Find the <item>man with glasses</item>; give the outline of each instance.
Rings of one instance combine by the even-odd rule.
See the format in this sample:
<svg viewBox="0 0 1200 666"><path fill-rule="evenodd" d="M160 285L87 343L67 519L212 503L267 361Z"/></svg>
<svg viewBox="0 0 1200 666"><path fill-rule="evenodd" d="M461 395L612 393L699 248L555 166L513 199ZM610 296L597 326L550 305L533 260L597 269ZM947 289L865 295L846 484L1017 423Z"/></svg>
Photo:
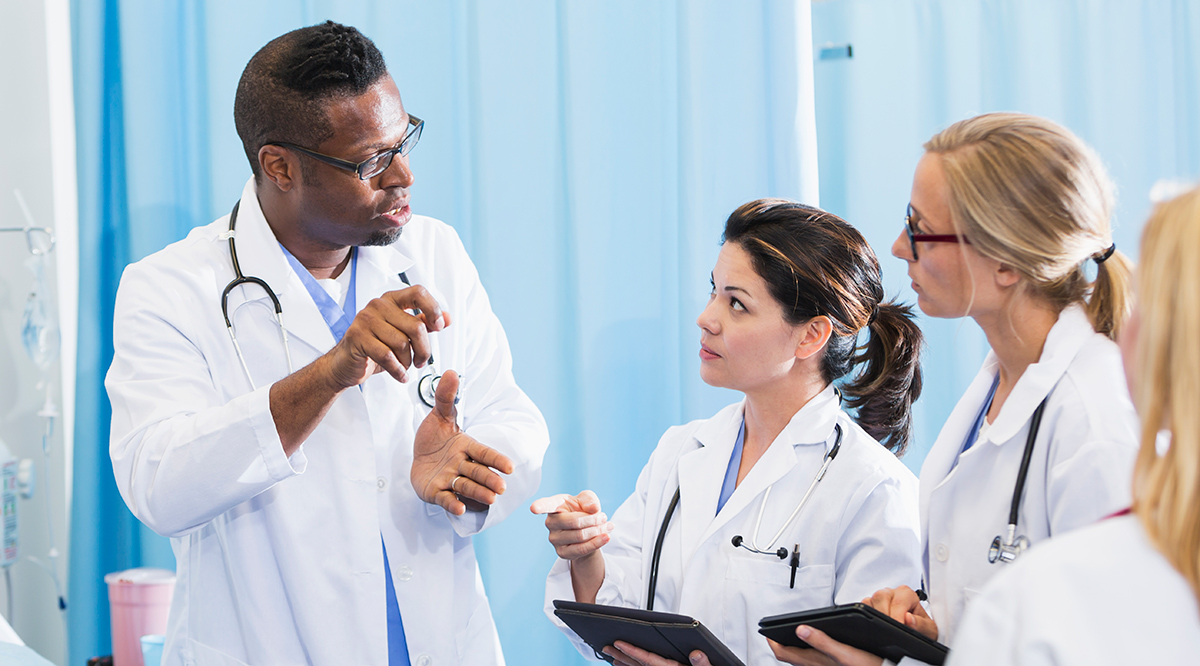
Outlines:
<svg viewBox="0 0 1200 666"><path fill-rule="evenodd" d="M438 221L412 215L409 156L425 124L407 111L375 45L355 29L330 22L284 34L252 57L237 88L234 116L253 173L232 213L127 269L120 286L115 313L115 356L106 381L113 408L111 451L117 483L130 509L149 527L172 538L178 570L163 664L496 664L504 662L472 549L471 535L501 521L536 490L549 433L538 410L512 380L510 348L476 272L453 229Z"/></svg>

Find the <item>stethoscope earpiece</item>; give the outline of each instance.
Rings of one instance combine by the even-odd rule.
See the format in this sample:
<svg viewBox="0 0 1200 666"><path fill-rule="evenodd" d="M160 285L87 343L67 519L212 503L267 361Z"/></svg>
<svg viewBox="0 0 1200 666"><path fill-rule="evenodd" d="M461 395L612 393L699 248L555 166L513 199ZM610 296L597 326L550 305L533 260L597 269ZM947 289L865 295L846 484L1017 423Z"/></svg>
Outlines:
<svg viewBox="0 0 1200 666"><path fill-rule="evenodd" d="M786 548L782 547L773 552L763 550L759 550L744 543L744 539L741 535L737 535L732 538L731 542L734 547L740 547L755 553L769 555L774 555L781 559L786 559L791 552Z"/></svg>

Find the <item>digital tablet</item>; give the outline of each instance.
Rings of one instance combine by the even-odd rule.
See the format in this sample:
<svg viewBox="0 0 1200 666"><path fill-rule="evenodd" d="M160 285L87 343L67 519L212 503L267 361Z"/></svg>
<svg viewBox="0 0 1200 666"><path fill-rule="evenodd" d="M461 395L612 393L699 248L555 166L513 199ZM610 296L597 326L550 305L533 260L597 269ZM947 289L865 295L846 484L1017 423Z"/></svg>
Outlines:
<svg viewBox="0 0 1200 666"><path fill-rule="evenodd" d="M744 666L743 662L699 622L687 616L622 607L591 604L562 600L554 600L555 614L594 650L598 658L613 661L600 651L619 640L683 664L689 663L689 654L695 650L703 650L713 666Z"/></svg>
<svg viewBox="0 0 1200 666"><path fill-rule="evenodd" d="M766 617L760 620L760 633L784 645L807 648L807 644L796 636L795 629L801 625L807 625L820 630L838 641L897 663L905 656L937 666L943 665L948 651L947 647L875 609L862 603L854 603Z"/></svg>

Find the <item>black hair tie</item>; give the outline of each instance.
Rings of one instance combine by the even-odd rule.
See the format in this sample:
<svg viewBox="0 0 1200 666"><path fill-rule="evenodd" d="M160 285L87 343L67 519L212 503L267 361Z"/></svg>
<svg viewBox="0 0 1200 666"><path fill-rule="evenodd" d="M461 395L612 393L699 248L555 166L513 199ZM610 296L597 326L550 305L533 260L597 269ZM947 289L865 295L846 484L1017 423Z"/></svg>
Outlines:
<svg viewBox="0 0 1200 666"><path fill-rule="evenodd" d="M1115 242L1103 252L1093 256L1092 258L1098 266L1103 263L1112 256L1116 249Z"/></svg>
<svg viewBox="0 0 1200 666"><path fill-rule="evenodd" d="M867 325L868 327L875 323L877 319L880 312L880 305L876 304L869 318Z"/></svg>

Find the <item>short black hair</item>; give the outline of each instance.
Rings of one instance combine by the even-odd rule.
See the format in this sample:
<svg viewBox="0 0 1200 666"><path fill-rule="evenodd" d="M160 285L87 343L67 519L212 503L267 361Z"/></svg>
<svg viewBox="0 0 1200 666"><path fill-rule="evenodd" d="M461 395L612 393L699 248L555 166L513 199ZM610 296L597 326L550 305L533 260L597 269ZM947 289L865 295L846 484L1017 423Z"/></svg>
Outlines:
<svg viewBox="0 0 1200 666"><path fill-rule="evenodd" d="M235 125L255 177L259 176L258 152L263 145L274 142L286 142L308 147L318 146L333 135L324 104L329 99L361 95L387 74L384 58L373 42L353 27L327 21L323 24L297 29L274 39L257 52L248 63L239 81L234 104Z"/></svg>

